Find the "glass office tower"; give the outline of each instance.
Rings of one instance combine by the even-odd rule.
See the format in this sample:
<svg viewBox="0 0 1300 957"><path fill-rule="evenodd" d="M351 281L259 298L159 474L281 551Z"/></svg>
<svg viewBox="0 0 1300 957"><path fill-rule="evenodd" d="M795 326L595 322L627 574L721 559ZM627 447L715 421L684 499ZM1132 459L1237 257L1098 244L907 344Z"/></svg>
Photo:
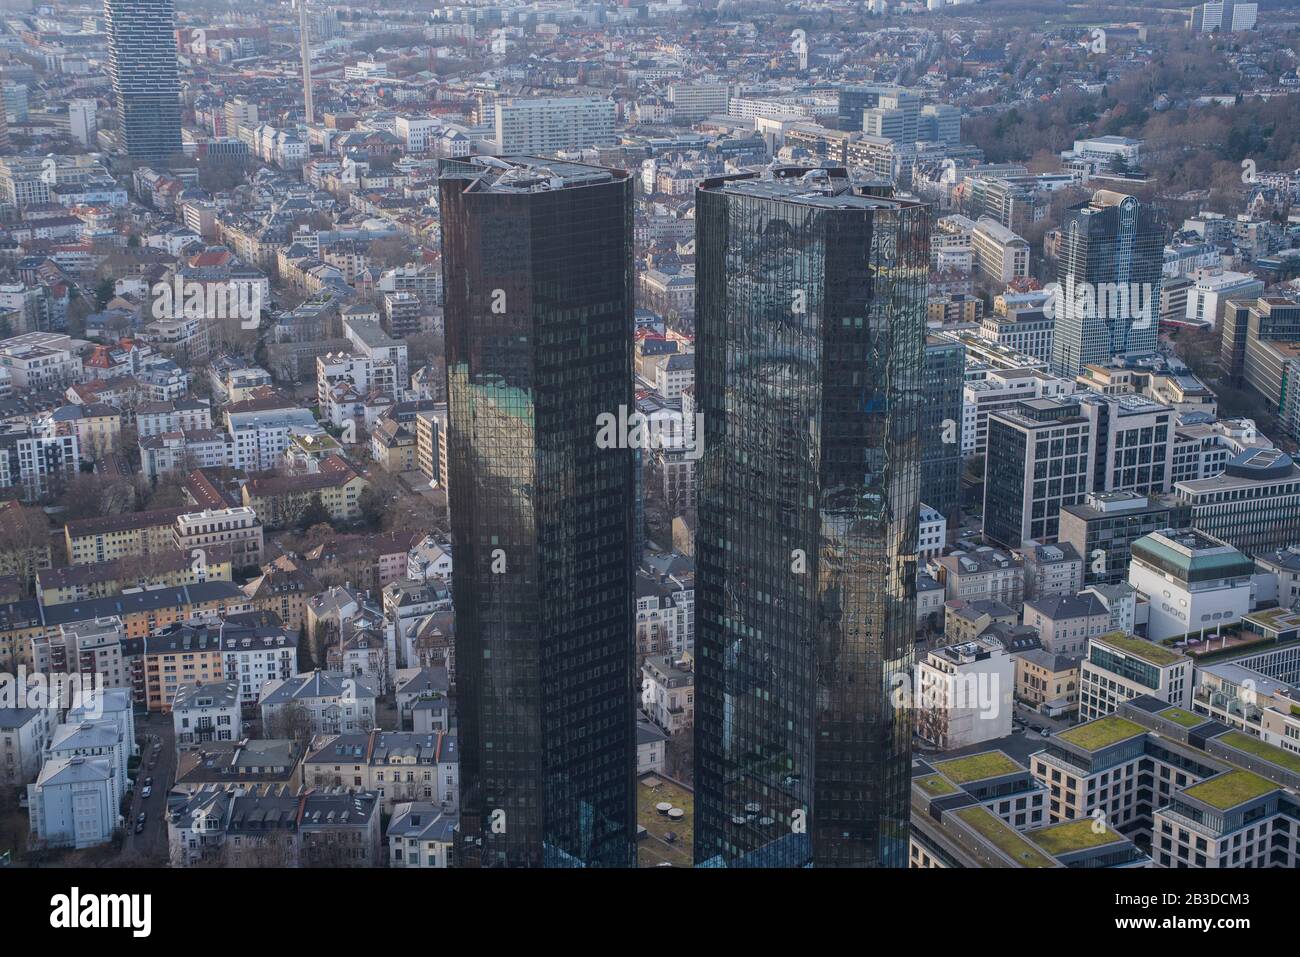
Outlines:
<svg viewBox="0 0 1300 957"><path fill-rule="evenodd" d="M1072 377L1081 374L1085 365L1105 362L1118 354L1154 352L1157 346L1165 228L1157 208L1138 201L1135 197L1109 190L1098 190L1090 200L1067 209L1062 225L1057 277L1059 288L1055 296L1056 323L1053 340L1052 369L1058 375Z"/></svg>
<svg viewBox="0 0 1300 957"><path fill-rule="evenodd" d="M632 180L626 172L526 157L444 163L440 177L449 412L448 463L452 523L462 797L459 863L468 866L631 866L635 860L635 733L633 533L634 485L632 449L597 447L597 417L633 407Z"/></svg>
<svg viewBox="0 0 1300 957"><path fill-rule="evenodd" d="M844 170L785 169L706 180L697 191L697 410L705 417L697 532L696 786L695 861L702 866L907 866L911 725L910 711L894 708L893 689L912 669L924 346L930 224L929 207L852 188Z"/></svg>
<svg viewBox="0 0 1300 957"><path fill-rule="evenodd" d="M921 501L943 514L952 528L958 524L962 473L961 432L963 416L963 392L965 381L965 347L959 340L945 336L927 336L923 368L923 390L925 398L922 409L922 456Z"/></svg>
<svg viewBox="0 0 1300 957"><path fill-rule="evenodd" d="M181 113L173 0L106 0L105 11L109 44L109 71L113 86L122 147L132 160L158 166L182 151L181 132Z"/></svg>

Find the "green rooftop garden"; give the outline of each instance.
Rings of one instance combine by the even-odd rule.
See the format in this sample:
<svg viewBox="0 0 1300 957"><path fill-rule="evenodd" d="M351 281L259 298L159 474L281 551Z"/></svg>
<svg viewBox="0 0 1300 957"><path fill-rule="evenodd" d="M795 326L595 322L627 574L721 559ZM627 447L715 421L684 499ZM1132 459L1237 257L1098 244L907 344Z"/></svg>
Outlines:
<svg viewBox="0 0 1300 957"><path fill-rule="evenodd" d="M1126 719L1111 715L1059 732L1056 737L1083 749L1093 752L1144 733L1145 729L1133 722Z"/></svg>
<svg viewBox="0 0 1300 957"><path fill-rule="evenodd" d="M1207 718L1177 707L1170 707L1158 712L1159 716L1187 728L1195 727L1205 722Z"/></svg>
<svg viewBox="0 0 1300 957"><path fill-rule="evenodd" d="M954 812L961 820L1013 860L1022 866L1033 868L1052 867L1053 861L1041 853L1023 837L981 805L974 805Z"/></svg>
<svg viewBox="0 0 1300 957"><path fill-rule="evenodd" d="M954 793L958 790L952 783L940 775L932 774L913 780L917 785L931 797L938 797Z"/></svg>
<svg viewBox="0 0 1300 957"><path fill-rule="evenodd" d="M1251 612L1243 617L1263 624L1275 630L1282 628L1300 626L1300 614L1290 609L1291 608L1278 607Z"/></svg>
<svg viewBox="0 0 1300 957"><path fill-rule="evenodd" d="M1186 656L1182 654L1141 638L1121 632L1112 632L1095 639L1123 653L1132 655L1155 666L1160 667L1173 664Z"/></svg>
<svg viewBox="0 0 1300 957"><path fill-rule="evenodd" d="M1239 731L1231 731L1214 739L1253 756L1277 765L1295 774L1300 774L1300 756L1276 746L1272 745Z"/></svg>
<svg viewBox="0 0 1300 957"><path fill-rule="evenodd" d="M1024 769L1002 751L992 750L959 758L934 763L934 768L957 783L964 784L989 778L1018 772Z"/></svg>
<svg viewBox="0 0 1300 957"><path fill-rule="evenodd" d="M1279 786L1257 775L1247 771L1234 769L1216 776L1186 789L1183 793L1187 796L1203 802L1221 811L1226 811L1279 788Z"/></svg>
<svg viewBox="0 0 1300 957"><path fill-rule="evenodd" d="M1025 836L1049 854L1060 855L1113 843L1124 838L1104 824L1099 834L1094 829L1095 820L1088 818L1048 826L1025 832Z"/></svg>

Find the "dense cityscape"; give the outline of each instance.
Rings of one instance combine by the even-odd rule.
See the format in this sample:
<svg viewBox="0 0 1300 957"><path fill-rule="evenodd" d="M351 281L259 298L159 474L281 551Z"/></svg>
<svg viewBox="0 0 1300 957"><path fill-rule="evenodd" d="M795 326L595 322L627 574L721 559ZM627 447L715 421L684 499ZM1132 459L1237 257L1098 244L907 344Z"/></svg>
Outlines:
<svg viewBox="0 0 1300 957"><path fill-rule="evenodd" d="M315 0L0 0L0 869L539 868L1256 869L1300 866L1300 9L1283 0L1169 6L1029 0L505 0L332 4Z"/></svg>

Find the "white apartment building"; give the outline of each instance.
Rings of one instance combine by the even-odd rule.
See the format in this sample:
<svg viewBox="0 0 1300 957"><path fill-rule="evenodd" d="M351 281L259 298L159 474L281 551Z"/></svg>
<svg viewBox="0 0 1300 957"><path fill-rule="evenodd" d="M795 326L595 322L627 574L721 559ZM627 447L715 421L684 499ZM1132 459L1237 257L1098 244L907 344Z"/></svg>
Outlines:
<svg viewBox="0 0 1300 957"><path fill-rule="evenodd" d="M237 683L238 700L241 707L251 709L257 705L262 687L270 681L286 680L298 673L298 658L296 640L282 631L265 632L259 629L233 628L228 625L222 628L221 639L224 676Z"/></svg>
<svg viewBox="0 0 1300 957"><path fill-rule="evenodd" d="M914 702L917 734L940 750L955 750L1011 734L1015 677L1013 660L999 642L978 640L935 649L916 665L919 700Z"/></svg>
<svg viewBox="0 0 1300 957"><path fill-rule="evenodd" d="M648 658L642 666L642 710L654 724L670 735L685 731L693 727L694 711L694 676L688 660L674 660L672 656Z"/></svg>
<svg viewBox="0 0 1300 957"><path fill-rule="evenodd" d="M120 617L111 616L64 623L56 630L31 638L33 671L44 674L93 674L99 676L105 688L122 690L131 686L132 676L129 664L123 656L121 644L125 631Z"/></svg>
<svg viewBox="0 0 1300 957"><path fill-rule="evenodd" d="M395 121L395 134L402 139L407 153L420 153L430 151L442 131L442 125L436 118L398 116Z"/></svg>
<svg viewBox="0 0 1300 957"><path fill-rule="evenodd" d="M991 412L1012 408L1023 400L1067 396L1075 391L1074 382L1034 369L988 370L982 378L966 382L963 387L962 452L965 457L983 454L987 449L988 418Z"/></svg>
<svg viewBox="0 0 1300 957"><path fill-rule="evenodd" d="M1188 291L1185 317L1189 321L1216 327L1223 318L1227 301L1231 299L1255 299L1263 293L1265 286L1264 282L1248 274L1230 271L1209 272L1202 270L1195 275L1195 283Z"/></svg>
<svg viewBox="0 0 1300 957"><path fill-rule="evenodd" d="M159 436L165 432L208 432L212 427L212 408L205 399L178 399L173 402L142 402L135 407L135 431L140 437Z"/></svg>
<svg viewBox="0 0 1300 957"><path fill-rule="evenodd" d="M920 562L941 553L946 543L946 518L936 510L923 503L920 507L917 556Z"/></svg>
<svg viewBox="0 0 1300 957"><path fill-rule="evenodd" d="M307 408L260 412L226 413L227 429L233 441L232 467L253 471L265 471L277 468L295 435L323 436L327 434Z"/></svg>
<svg viewBox="0 0 1300 957"><path fill-rule="evenodd" d="M1029 273L1029 245L1023 238L990 217L983 216L976 222L971 238L975 266L981 276L989 282L1003 286L1014 279L1026 277Z"/></svg>
<svg viewBox="0 0 1300 957"><path fill-rule="evenodd" d="M182 684L175 690L172 706L172 717L176 747L179 752L192 750L212 741L236 741L242 737L242 729L239 686L239 681L228 680L203 684Z"/></svg>
<svg viewBox="0 0 1300 957"><path fill-rule="evenodd" d="M101 759L108 763L111 771L114 793L119 799L127 790L127 779L128 743L121 731L118 721L106 720L85 720L74 723L65 723L57 725L52 732L46 750L47 759L70 759L74 758Z"/></svg>
<svg viewBox="0 0 1300 957"><path fill-rule="evenodd" d="M389 336L380 325L377 316L371 316L345 319L343 323L344 335L352 345L354 353L367 357L371 361L372 377L383 379L382 375L376 371L389 364L395 369L395 379L398 389L404 388L410 377L408 347L405 341ZM394 278L395 291L406 291L407 284L399 277Z"/></svg>
<svg viewBox="0 0 1300 957"><path fill-rule="evenodd" d="M27 786L31 832L37 842L52 847L71 847L79 849L108 843L119 821L118 806L120 795L114 788L114 772L109 760L78 757L52 758L46 762L36 782Z"/></svg>
<svg viewBox="0 0 1300 957"><path fill-rule="evenodd" d="M930 247L931 265L932 270L937 270L951 264L951 259L945 257L964 256L968 260L968 264L973 263L972 238L975 222L962 214L952 214L938 219L931 233Z"/></svg>
<svg viewBox="0 0 1300 957"><path fill-rule="evenodd" d="M501 155L547 155L566 150L579 150L595 146L608 145L616 141L614 130L615 106L611 100L572 97L563 98L519 99L506 103L498 103L496 109L495 144Z"/></svg>
<svg viewBox="0 0 1300 957"><path fill-rule="evenodd" d="M673 118L676 123L693 123L713 115L723 115L728 112L729 86L723 82L703 83L670 83L666 96L673 107Z"/></svg>
<svg viewBox="0 0 1300 957"><path fill-rule="evenodd" d="M141 473L152 483L163 475L200 468L224 467L230 465L233 451L233 444L226 434L207 429L201 432L181 432L165 433L142 438L138 444L141 461Z"/></svg>
<svg viewBox="0 0 1300 957"><path fill-rule="evenodd" d="M317 357L317 397L320 408L325 409L331 402L331 392L338 383L345 383L353 387L358 395L365 396L373 392L379 392L395 400L399 399L404 384L398 378L396 365L387 360L376 361L366 354L328 353Z"/></svg>
<svg viewBox="0 0 1300 957"><path fill-rule="evenodd" d="M260 564L263 546L263 529L254 509L245 506L223 509L212 509L178 515L175 522L174 533L175 548L197 557L202 550L215 546L228 546L232 549L234 566Z"/></svg>

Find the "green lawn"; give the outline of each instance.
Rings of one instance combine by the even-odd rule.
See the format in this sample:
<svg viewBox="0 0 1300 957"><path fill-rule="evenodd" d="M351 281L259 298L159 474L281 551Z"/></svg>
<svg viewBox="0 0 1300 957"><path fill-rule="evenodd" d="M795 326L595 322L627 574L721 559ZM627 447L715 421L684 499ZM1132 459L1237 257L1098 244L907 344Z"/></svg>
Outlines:
<svg viewBox="0 0 1300 957"><path fill-rule="evenodd" d="M1023 770L1017 763L998 749L934 763L934 768L957 783L962 784L1017 772Z"/></svg>
<svg viewBox="0 0 1300 957"><path fill-rule="evenodd" d="M1144 729L1132 721L1111 715L1057 733L1058 738L1089 751L1093 752L1144 733Z"/></svg>
<svg viewBox="0 0 1300 957"><path fill-rule="evenodd" d="M1103 825L1100 833L1094 830L1094 819L1082 819L1048 826L1025 832L1027 838L1052 855L1060 855L1112 843L1123 839L1121 835Z"/></svg>
<svg viewBox="0 0 1300 957"><path fill-rule="evenodd" d="M1293 773L1300 774L1300 756L1273 745L1268 744L1254 737L1238 731L1232 731L1214 739L1253 756L1277 765Z"/></svg>
<svg viewBox="0 0 1300 957"><path fill-rule="evenodd" d="M1185 656L1162 646L1135 636L1125 634L1121 632L1112 632L1095 639L1126 654L1130 654L1158 667L1174 663Z"/></svg>
<svg viewBox="0 0 1300 957"><path fill-rule="evenodd" d="M1271 791L1278 790L1279 786L1253 773L1235 769L1226 772L1184 790L1187 796L1206 803L1222 811L1228 810Z"/></svg>
<svg viewBox="0 0 1300 957"><path fill-rule="evenodd" d="M1021 866L1033 868L1052 867L1053 861L1041 853L1022 836L982 806L976 805L955 812L960 819Z"/></svg>
<svg viewBox="0 0 1300 957"><path fill-rule="evenodd" d="M1187 728L1195 727L1210 719L1176 707L1171 707L1158 712L1159 716Z"/></svg>
<svg viewBox="0 0 1300 957"><path fill-rule="evenodd" d="M916 784L932 797L936 797L956 793L957 788L942 776L935 774L913 779Z"/></svg>

